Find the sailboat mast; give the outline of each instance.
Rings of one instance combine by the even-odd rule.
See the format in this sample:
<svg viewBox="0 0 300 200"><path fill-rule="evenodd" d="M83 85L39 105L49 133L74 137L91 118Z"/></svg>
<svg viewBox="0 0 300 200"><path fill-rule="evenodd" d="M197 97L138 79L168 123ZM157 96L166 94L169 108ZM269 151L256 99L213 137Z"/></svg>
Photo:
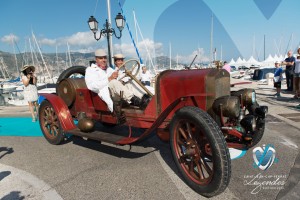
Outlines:
<svg viewBox="0 0 300 200"><path fill-rule="evenodd" d="M177 53L176 62L176 69L178 69L178 55Z"/></svg>
<svg viewBox="0 0 300 200"><path fill-rule="evenodd" d="M18 65L16 53L15 48L14 37L12 37L12 43L15 60L16 66L16 71L18 74L19 69L18 71Z"/></svg>
<svg viewBox="0 0 300 200"><path fill-rule="evenodd" d="M135 14L135 11L133 10L134 23L135 27L136 41L138 45L138 33L137 26L137 22Z"/></svg>
<svg viewBox="0 0 300 200"><path fill-rule="evenodd" d="M67 42L68 53L70 68L72 65L72 64L70 52L70 48L68 43Z"/></svg>
<svg viewBox="0 0 300 200"><path fill-rule="evenodd" d="M59 75L60 73L60 68L59 70L60 66L59 68L58 55L58 49L56 44L56 62L58 73Z"/></svg>
<svg viewBox="0 0 300 200"><path fill-rule="evenodd" d="M53 82L54 84L54 82L50 73L48 69L48 66L47 66L42 54L42 53L39 46L35 36L33 32L32 31L32 35L35 42L37 46L37 48L39 52L42 59L42 61L44 65L49 76L49 77Z"/></svg>
<svg viewBox="0 0 300 200"><path fill-rule="evenodd" d="M213 58L213 13L211 16L211 28L210 43L210 64L212 64Z"/></svg>
<svg viewBox="0 0 300 200"><path fill-rule="evenodd" d="M152 58L148 49L146 42L143 42L148 56L148 59L150 62L154 71L156 70L155 67L155 66L152 61ZM138 30L142 41L144 41L144 38L141 30L139 26L139 24L136 18L136 16L134 13L134 19L136 26L136 27ZM155 46L153 50L155 51ZM141 62L142 64L142 61L140 57ZM136 50L137 52L137 47ZM138 55L140 58L139 54Z"/></svg>
<svg viewBox="0 0 300 200"><path fill-rule="evenodd" d="M33 66L35 66L35 64L33 54L33 50L30 38L29 38L28 42L29 40L29 46L31 54L31 57Z"/></svg>
<svg viewBox="0 0 300 200"><path fill-rule="evenodd" d="M222 59L223 56L222 53L223 55L222 50L222 44L221 46L221 50L220 57L220 61L223 61L223 57Z"/></svg>
<svg viewBox="0 0 300 200"><path fill-rule="evenodd" d="M266 35L264 35L264 60L266 60Z"/></svg>
<svg viewBox="0 0 300 200"><path fill-rule="evenodd" d="M169 64L169 69L173 68L171 66L171 56L172 58L171 53L171 43L169 43L169 50L170 48L169 52L170 50L169 54L170 53L169 57L170 55Z"/></svg>

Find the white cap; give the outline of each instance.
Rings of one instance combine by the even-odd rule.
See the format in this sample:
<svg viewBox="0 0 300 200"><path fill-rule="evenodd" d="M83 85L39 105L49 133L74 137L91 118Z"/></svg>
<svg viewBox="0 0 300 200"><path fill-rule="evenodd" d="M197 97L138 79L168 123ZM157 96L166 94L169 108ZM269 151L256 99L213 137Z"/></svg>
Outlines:
<svg viewBox="0 0 300 200"><path fill-rule="evenodd" d="M124 55L122 54L116 54L112 57L115 59L125 59Z"/></svg>
<svg viewBox="0 0 300 200"><path fill-rule="evenodd" d="M99 49L95 51L95 57L100 57L107 56L106 52L102 49Z"/></svg>

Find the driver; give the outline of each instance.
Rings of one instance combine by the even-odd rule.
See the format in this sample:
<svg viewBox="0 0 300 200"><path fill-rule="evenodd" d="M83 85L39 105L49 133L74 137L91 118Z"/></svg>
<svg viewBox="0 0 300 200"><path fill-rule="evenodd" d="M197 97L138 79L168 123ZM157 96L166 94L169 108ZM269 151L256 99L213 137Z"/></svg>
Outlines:
<svg viewBox="0 0 300 200"><path fill-rule="evenodd" d="M145 108L148 101L142 100L139 97L135 96L135 90L130 89L122 84L121 82L117 80L118 72L107 66L107 54L103 49L99 49L95 51L96 64L91 64L91 66L86 68L85 81L88 89L98 94L101 99L106 103L110 111L113 112L113 102L110 96L109 88L113 96L119 96L121 91L123 91L123 99L128 103L132 105L142 107L140 108Z"/></svg>

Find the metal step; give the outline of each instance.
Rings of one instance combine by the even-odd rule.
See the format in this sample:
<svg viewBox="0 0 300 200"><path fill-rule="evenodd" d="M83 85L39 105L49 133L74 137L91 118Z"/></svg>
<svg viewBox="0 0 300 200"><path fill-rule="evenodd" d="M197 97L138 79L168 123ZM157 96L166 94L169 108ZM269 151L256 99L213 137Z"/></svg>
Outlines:
<svg viewBox="0 0 300 200"><path fill-rule="evenodd" d="M122 136L106 132L98 131L88 132L90 133L83 132L79 130L81 129L76 128L76 129L68 131L67 133L68 133L78 136L89 138L94 140L101 141L114 144L127 144L134 142L132 141L136 141L137 138L133 137L129 138L129 137Z"/></svg>

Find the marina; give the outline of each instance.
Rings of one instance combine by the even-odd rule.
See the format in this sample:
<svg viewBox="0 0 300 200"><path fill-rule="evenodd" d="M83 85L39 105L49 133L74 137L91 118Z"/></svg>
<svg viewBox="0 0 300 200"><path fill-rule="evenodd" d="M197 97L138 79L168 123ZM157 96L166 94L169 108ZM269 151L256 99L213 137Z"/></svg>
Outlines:
<svg viewBox="0 0 300 200"><path fill-rule="evenodd" d="M287 2L282 0L267 1L236 1L232 4L223 1L195 0L187 1L177 0L140 2L120 0L89 0L71 4L64 1L54 2L46 0L39 4L13 0L2 5L0 15L3 19L0 39L0 200L48 200L149 199L196 200L253 199L279 200L300 199L300 98L299 94L300 50L300 29L288 20L297 18L298 1Z"/></svg>
<svg viewBox="0 0 300 200"><path fill-rule="evenodd" d="M49 198L54 195L56 199L96 199L100 194L103 198L134 199L148 198L187 199L204 199L186 186L178 176L172 161L168 145L161 143L155 136L151 140L130 147L126 145L115 148L107 143L101 143L71 137L63 146L53 146L47 143L45 139L39 135L35 128L39 128L38 123L31 123L28 106L1 106L0 111L0 135L2 134L0 142L0 162L0 169L8 174L2 176L0 196L36 199ZM246 176L254 176L260 173L258 169L252 167L253 160L251 152L247 152L243 157L233 160L232 165L234 174L227 190L222 194L211 199L233 198L242 199L252 197L270 199L292 199L298 197L300 184L296 184L298 169L296 164L300 162L298 152L300 141L298 137L300 126L298 122L300 118L300 112L296 107L300 102L290 98L291 94L282 93L282 99L273 98L274 89L266 84L249 84L257 90L258 100L261 104L270 106L267 118L266 136L257 146L264 144L272 143L277 151L278 163L274 164L270 170L266 172L269 177L276 175L281 176L280 180L284 182L285 186L272 189L263 188L256 194L252 194L255 187L243 184L250 179ZM21 124L13 131L3 129L3 118L20 119ZM156 168L157 176L151 177L144 173L145 168ZM135 166L130 163L132 158L136 159L140 164ZM37 183L43 183L49 193L39 187ZM111 173L118 174L118 179L110 178ZM236 90L247 85L236 85ZM140 173L139 177L133 178L135 173ZM129 188L139 188L134 190L134 195ZM14 136L13 132L18 132L19 136ZM32 127L31 132L26 128ZM122 161L122 168L118 165ZM95 169L93 171L87 170L91 168ZM25 131L28 135L22 135ZM158 176L160 181L156 183ZM50 172L45 175L44 171ZM126 174L121 173L126 170ZM83 187L82 182L86 182ZM243 193L238 192L243 189ZM3 188L4 184L8 186Z"/></svg>

